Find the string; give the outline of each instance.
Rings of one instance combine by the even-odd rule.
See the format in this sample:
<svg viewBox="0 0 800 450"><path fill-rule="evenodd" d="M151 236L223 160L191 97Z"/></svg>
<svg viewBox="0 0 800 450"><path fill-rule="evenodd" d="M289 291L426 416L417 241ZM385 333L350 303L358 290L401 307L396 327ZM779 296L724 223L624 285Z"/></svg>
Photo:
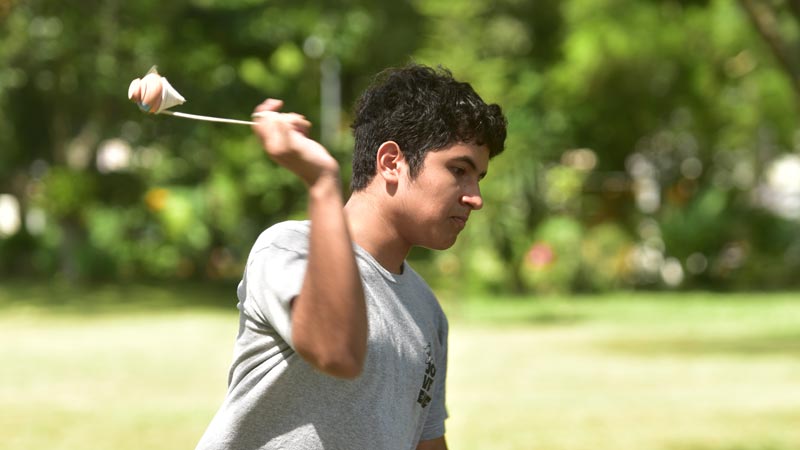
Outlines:
<svg viewBox="0 0 800 450"><path fill-rule="evenodd" d="M168 110L164 110L159 113L195 120L217 122L238 124L249 125L256 125L258 122L246 121L215 117L190 114L172 111Z"/></svg>

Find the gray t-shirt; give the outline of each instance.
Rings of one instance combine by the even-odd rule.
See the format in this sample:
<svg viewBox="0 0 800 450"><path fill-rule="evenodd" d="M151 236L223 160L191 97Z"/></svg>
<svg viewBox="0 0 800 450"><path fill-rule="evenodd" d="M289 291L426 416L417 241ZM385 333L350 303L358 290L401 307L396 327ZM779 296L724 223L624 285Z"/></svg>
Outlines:
<svg viewBox="0 0 800 450"><path fill-rule="evenodd" d="M368 351L362 375L352 381L326 375L312 367L294 351L291 338L291 300L299 294L305 272L308 252L309 222L288 221L272 226L261 234L251 251L243 278L238 288L240 323L226 398L199 443L196 449L258 449L395 450L415 449L420 440L434 439L444 435L448 322L438 302L423 279L405 262L402 275L390 273L363 249L354 244L367 304L368 320Z"/></svg>

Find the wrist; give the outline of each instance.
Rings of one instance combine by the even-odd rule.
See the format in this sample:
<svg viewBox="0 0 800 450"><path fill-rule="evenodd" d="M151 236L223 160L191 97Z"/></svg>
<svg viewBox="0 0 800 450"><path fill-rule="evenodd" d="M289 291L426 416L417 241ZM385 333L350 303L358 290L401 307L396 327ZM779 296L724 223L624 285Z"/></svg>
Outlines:
<svg viewBox="0 0 800 450"><path fill-rule="evenodd" d="M308 188L310 197L313 199L320 199L327 198L334 194L337 198L341 196L341 185L338 165L334 167L323 169L313 181L307 181Z"/></svg>
<svg viewBox="0 0 800 450"><path fill-rule="evenodd" d="M301 156L299 160L300 164L296 164L297 168L291 170L297 174L309 189L317 183L329 181L332 179L338 181L339 175L339 164L333 157L326 153L322 155ZM288 169L291 165L285 164Z"/></svg>

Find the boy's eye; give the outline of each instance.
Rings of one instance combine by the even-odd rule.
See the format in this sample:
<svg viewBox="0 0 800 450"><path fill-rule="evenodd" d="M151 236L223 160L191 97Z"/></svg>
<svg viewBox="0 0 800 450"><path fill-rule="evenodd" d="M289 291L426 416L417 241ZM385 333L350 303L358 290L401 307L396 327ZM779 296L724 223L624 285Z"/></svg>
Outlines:
<svg viewBox="0 0 800 450"><path fill-rule="evenodd" d="M465 169L458 167L453 167L452 166L451 171L454 175L462 175L466 173Z"/></svg>

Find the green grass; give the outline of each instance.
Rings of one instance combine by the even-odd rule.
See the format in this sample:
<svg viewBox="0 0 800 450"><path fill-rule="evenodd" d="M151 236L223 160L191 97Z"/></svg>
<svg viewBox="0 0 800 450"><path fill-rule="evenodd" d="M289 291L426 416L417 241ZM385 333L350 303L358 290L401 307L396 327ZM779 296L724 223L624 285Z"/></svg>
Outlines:
<svg viewBox="0 0 800 450"><path fill-rule="evenodd" d="M450 357L448 376L448 440L452 449L645 450L786 450L800 448L800 305L798 294L627 294L595 298L477 299L444 302L451 320ZM111 286L76 288L60 284L4 283L0 288L0 449L192 449L224 395L229 361L237 325L233 286Z"/></svg>

